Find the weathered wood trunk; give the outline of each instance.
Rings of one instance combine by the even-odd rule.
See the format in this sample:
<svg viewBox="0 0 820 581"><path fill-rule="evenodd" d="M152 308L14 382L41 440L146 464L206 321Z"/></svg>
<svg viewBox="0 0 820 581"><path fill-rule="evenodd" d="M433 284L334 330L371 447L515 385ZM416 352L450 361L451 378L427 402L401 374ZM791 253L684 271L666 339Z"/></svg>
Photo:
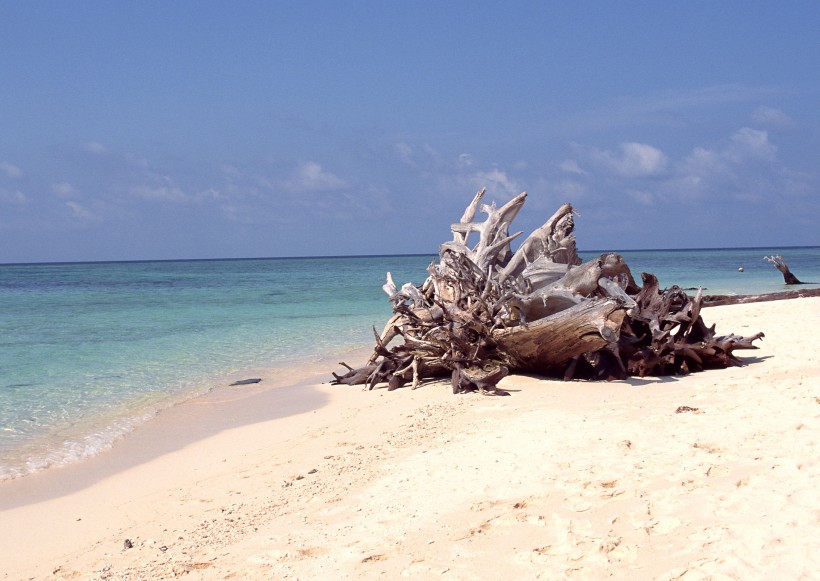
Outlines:
<svg viewBox="0 0 820 581"><path fill-rule="evenodd" d="M454 393L474 391L490 395L508 395L496 386L510 371L524 371L568 379L581 378L615 379L635 375L682 373L739 364L733 350L755 348L753 342L764 335L718 337L701 319L702 296L690 297L676 287L660 291L655 276L643 274L643 287L638 286L622 257L610 252L581 265L573 233L575 210L566 203L513 252L510 245L522 232L510 234L510 225L527 199L524 192L500 207L480 204L486 190L479 191L467 207L459 222L451 226L453 239L440 245L439 262L429 265L427 281L419 287L407 283L399 289L388 272L384 289L393 304L394 315L380 334L375 332L376 348L366 365L356 368L343 363L348 371L342 375L333 374L335 383L366 385L370 389L385 383L390 391L411 382L414 389L425 380L449 376ZM488 215L483 222L473 221L478 210ZM469 238L476 233L479 240L471 247Z"/></svg>
<svg viewBox="0 0 820 581"><path fill-rule="evenodd" d="M708 295L703 297L703 306L720 306L761 302L820 296L820 288L812 289L798 289L761 294L749 295Z"/></svg>
<svg viewBox="0 0 820 581"><path fill-rule="evenodd" d="M773 263L776 268L781 272L784 278L784 282L788 285L796 285L803 284L790 270L784 258L779 255L775 255L768 257L764 257L764 260Z"/></svg>
<svg viewBox="0 0 820 581"><path fill-rule="evenodd" d="M499 350L505 354L512 369L545 374L558 374L563 375L568 362L583 354L597 351L618 341L622 323L626 313L625 307L616 300L596 298L584 301L560 312L521 326L498 330L492 335Z"/></svg>

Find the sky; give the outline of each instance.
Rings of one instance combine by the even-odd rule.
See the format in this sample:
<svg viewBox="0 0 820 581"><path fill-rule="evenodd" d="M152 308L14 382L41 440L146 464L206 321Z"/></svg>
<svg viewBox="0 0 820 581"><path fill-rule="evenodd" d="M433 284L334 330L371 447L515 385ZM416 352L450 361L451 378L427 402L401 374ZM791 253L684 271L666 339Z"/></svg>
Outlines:
<svg viewBox="0 0 820 581"><path fill-rule="evenodd" d="M576 236L582 250L820 245L820 1L569 2L275 1L0 2L0 263L435 253L478 189L487 187L486 201L502 204L524 190L529 196L512 229L530 233L566 201L577 209Z"/></svg>

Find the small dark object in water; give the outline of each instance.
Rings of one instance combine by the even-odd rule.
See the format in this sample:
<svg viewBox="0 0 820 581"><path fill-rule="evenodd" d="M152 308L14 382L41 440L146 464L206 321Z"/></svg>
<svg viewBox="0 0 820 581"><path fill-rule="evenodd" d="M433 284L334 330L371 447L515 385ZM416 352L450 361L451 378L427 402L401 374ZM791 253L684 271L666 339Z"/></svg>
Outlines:
<svg viewBox="0 0 820 581"><path fill-rule="evenodd" d="M698 413L699 409L699 408L692 407L688 406L679 406L675 411L675 413L692 412Z"/></svg>
<svg viewBox="0 0 820 581"><path fill-rule="evenodd" d="M127 538L126 538L123 543L124 549L129 549L133 548L133 544L131 540Z"/></svg>
<svg viewBox="0 0 820 581"><path fill-rule="evenodd" d="M239 380L229 385L231 386L246 385L258 383L262 381L261 378L251 378L249 379Z"/></svg>

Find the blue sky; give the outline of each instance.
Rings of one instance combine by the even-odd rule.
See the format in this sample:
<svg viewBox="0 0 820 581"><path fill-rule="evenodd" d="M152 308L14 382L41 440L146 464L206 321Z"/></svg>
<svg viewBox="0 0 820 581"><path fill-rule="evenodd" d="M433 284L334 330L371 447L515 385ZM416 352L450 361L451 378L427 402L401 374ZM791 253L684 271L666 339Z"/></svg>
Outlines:
<svg viewBox="0 0 820 581"><path fill-rule="evenodd" d="M295 256L435 252L476 191L482 187L500 204L523 190L530 196L515 225L529 233L568 200L581 212L575 229L581 249L616 249L820 244L820 55L818 2L351 2L2 2L0 15L0 262Z"/></svg>

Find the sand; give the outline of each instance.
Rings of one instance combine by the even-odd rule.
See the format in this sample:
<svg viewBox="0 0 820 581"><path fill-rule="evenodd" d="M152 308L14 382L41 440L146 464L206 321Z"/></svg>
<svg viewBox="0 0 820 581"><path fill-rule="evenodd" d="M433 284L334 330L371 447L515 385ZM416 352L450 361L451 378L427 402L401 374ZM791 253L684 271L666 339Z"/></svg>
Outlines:
<svg viewBox="0 0 820 581"><path fill-rule="evenodd" d="M674 377L606 383L560 382L515 375L501 382L512 397L453 396L445 383L394 392L327 385L327 370L308 370L290 382L267 376L260 386L228 389L167 411L102 455L80 464L0 484L0 579L356 579L408 577L422 579L816 579L820 570L820 450L817 443L820 412L820 346L814 333L820 326L820 298L704 309L704 319L721 333L766 334L757 351L740 351L745 367Z"/></svg>

